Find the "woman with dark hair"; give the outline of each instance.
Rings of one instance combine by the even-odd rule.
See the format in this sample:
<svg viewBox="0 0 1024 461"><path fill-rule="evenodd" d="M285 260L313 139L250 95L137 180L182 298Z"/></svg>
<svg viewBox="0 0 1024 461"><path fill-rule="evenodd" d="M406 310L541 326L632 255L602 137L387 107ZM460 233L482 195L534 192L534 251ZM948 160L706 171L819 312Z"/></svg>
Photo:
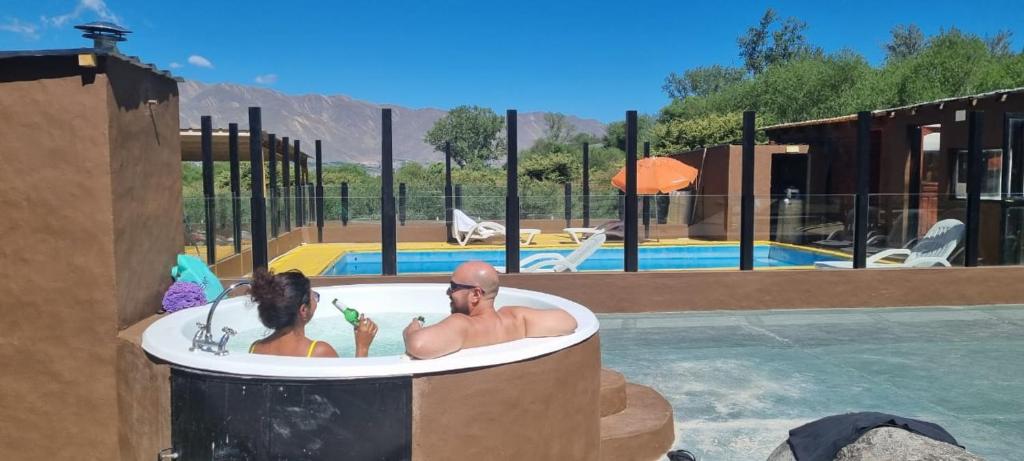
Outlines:
<svg viewBox="0 0 1024 461"><path fill-rule="evenodd" d="M254 342L249 351L256 354L307 357L339 357L334 348L326 342L308 339L305 335L305 326L313 317L319 301L319 294L311 289L310 280L299 271L289 271L278 274L273 274L261 268L254 272L250 296L258 303L258 311L261 322L268 328L274 330L270 336ZM355 330L356 357L365 357L378 329L377 325L367 317L360 316L359 323Z"/></svg>

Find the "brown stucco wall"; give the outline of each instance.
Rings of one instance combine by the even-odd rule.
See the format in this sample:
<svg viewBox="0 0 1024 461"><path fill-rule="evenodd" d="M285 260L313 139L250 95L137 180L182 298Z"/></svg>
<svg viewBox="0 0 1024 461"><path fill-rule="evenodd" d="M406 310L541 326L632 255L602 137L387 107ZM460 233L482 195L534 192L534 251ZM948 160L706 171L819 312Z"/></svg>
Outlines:
<svg viewBox="0 0 1024 461"><path fill-rule="evenodd" d="M110 184L112 188L118 321L119 328L126 328L158 310L164 292L171 282L169 271L184 243L181 215L182 206L181 195L168 192L181 190L180 164L179 115L177 82L166 78L152 78L152 73L117 59L107 60L109 130Z"/></svg>
<svg viewBox="0 0 1024 461"><path fill-rule="evenodd" d="M0 142L4 163L0 177L6 188L0 202L5 218L0 226L4 241L0 249L0 294L6 307L33 314L15 316L0 340L0 361L6 370L0 379L0 459L148 459L156 454L156 437L137 421L147 420L159 402L158 396L144 397L154 376L145 374L145 361L137 349L125 348L117 338L119 328L134 323L159 308L160 295L169 283L167 269L182 246L181 207L176 191L180 190L177 89L172 79L128 64L118 58L99 56L96 68L79 68L76 55L10 58L0 61L0 126L6 127ZM143 103L149 98L158 102L151 107Z"/></svg>
<svg viewBox="0 0 1024 461"><path fill-rule="evenodd" d="M152 459L160 449L170 447L171 426L170 401L170 369L168 365L154 362L146 355L141 347L141 337L145 329L161 317L153 315L122 331L118 336L117 352L118 356L117 378L118 384L118 418L119 451L122 461Z"/></svg>
<svg viewBox="0 0 1024 461"><path fill-rule="evenodd" d="M0 459L21 460L84 459L117 459L116 331L118 326L110 175L109 136L106 78L102 73L90 80L79 77L75 56L62 58L5 60L0 66L0 125L5 128L0 140L3 163L0 174L5 193L0 194L0 235L4 235L0 251L0 295L9 319L0 338L0 362L5 370L0 375ZM47 78L8 81L13 71Z"/></svg>
<svg viewBox="0 0 1024 461"><path fill-rule="evenodd" d="M1006 267L836 270L681 271L538 274L506 274L501 276L502 286L534 290L558 295L582 304L597 313L617 313L700 310L930 306L1005 304L1024 304L1024 291L1019 283L1024 277L1024 267ZM317 286L369 283L448 283L449 275L433 276L363 277L315 277L312 282Z"/></svg>
<svg viewBox="0 0 1024 461"><path fill-rule="evenodd" d="M501 460L590 460L598 458L600 435L599 416L600 358L599 338L595 335L582 343L567 349L526 361L479 369L418 377L413 377L413 461Z"/></svg>

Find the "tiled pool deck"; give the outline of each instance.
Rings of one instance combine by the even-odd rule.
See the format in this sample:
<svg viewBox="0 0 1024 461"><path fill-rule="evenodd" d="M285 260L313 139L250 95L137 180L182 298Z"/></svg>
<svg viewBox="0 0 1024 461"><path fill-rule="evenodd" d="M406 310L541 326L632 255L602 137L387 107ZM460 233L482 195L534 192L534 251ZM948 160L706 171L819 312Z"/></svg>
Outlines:
<svg viewBox="0 0 1024 461"><path fill-rule="evenodd" d="M787 430L824 416L853 411L881 411L938 423L947 429L965 448L990 460L1019 459L1024 428L1024 306L983 307L738 311L600 315L603 365L620 371L632 382L653 386L673 404L677 434L675 447L691 450L703 460L762 460L787 437Z"/></svg>

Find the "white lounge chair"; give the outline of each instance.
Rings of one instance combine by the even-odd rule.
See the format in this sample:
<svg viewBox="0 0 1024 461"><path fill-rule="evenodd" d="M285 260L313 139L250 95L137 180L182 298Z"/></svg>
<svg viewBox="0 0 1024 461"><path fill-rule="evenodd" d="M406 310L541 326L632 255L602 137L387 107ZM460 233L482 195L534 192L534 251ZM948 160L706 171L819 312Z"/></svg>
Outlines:
<svg viewBox="0 0 1024 461"><path fill-rule="evenodd" d="M596 234L602 233L609 237L622 239L624 234L624 223L619 220L613 220L596 227L569 227L562 229L575 243L579 244L584 239Z"/></svg>
<svg viewBox="0 0 1024 461"><path fill-rule="evenodd" d="M568 255L563 256L559 253L541 253L530 256L520 261L520 272L577 272L580 265L597 251L606 240L606 236L601 232L590 237ZM505 272L505 267L495 267L498 272Z"/></svg>
<svg viewBox="0 0 1024 461"><path fill-rule="evenodd" d="M873 255L866 259L866 266L870 268L894 268L950 266L948 259L957 247L966 227L961 221L954 219L945 219L934 224L925 235L911 248L887 249ZM852 268L852 261L822 261L814 263L816 268ZM906 257L901 263L885 263L883 259L901 254Z"/></svg>
<svg viewBox="0 0 1024 461"><path fill-rule="evenodd" d="M479 240L485 240L493 237L506 235L506 227L496 222L488 221L484 221L478 222L471 218L459 209L453 209L453 214L452 237L458 242L460 246L466 246L470 241ZM538 229L520 229L520 234L526 236L523 245L530 245L535 236L542 232Z"/></svg>

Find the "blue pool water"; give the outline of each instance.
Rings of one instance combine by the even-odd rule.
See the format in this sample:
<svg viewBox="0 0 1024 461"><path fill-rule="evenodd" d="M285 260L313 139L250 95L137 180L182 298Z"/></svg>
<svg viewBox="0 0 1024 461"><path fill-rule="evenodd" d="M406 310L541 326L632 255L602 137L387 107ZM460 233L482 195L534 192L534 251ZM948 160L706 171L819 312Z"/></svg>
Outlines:
<svg viewBox="0 0 1024 461"><path fill-rule="evenodd" d="M639 270L647 270L730 268L737 268L739 264L739 245L724 244L720 245L702 245L643 247L639 249ZM397 256L398 272L403 274L420 273L450 273L457 265L468 260L482 260L496 266L505 266L505 250L467 250L425 251L400 251ZM765 244L754 246L755 267L779 267L812 265L817 261L838 259L834 256L811 251ZM324 271L321 275L375 275L381 273L381 252L349 252ZM623 248L601 248L580 266L580 271L623 270ZM557 253L568 255L573 249L561 249L520 250L520 258L524 259L536 253Z"/></svg>
<svg viewBox="0 0 1024 461"><path fill-rule="evenodd" d="M1020 444L1024 437L1024 346L1024 306L992 306L988 307L733 311L599 315L603 366L622 372L630 382L651 386L664 395L673 407L676 433L675 447L691 450L703 460L762 460L787 437L788 430L825 416L855 411L879 411L938 423L970 451L988 460L1021 460Z"/></svg>

